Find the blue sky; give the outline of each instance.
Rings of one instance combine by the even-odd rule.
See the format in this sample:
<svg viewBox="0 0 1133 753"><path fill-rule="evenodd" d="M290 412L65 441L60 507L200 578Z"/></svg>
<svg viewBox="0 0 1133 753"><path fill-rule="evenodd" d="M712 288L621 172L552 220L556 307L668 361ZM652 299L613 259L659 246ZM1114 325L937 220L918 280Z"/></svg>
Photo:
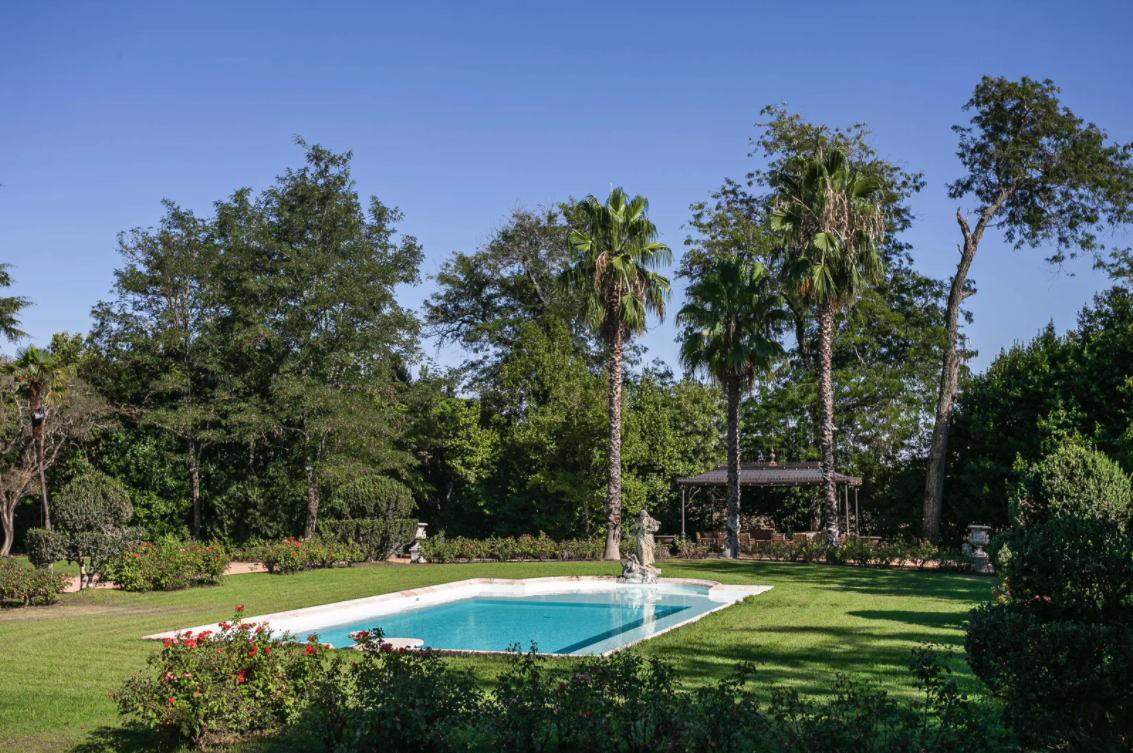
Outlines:
<svg viewBox="0 0 1133 753"><path fill-rule="evenodd" d="M982 74L1050 78L1063 88L1063 102L1122 141L1133 141L1133 70L1127 47L1133 2L976 1L972 2L500 3L455 3L5 3L0 16L0 259L14 265L15 292L35 300L23 317L26 330L41 344L56 330L86 331L92 304L108 296L117 260L115 237L120 230L156 223L165 197L201 212L242 185L259 190L303 158L293 134L336 150L354 149L358 188L404 210L403 231L417 236L426 248L425 278L454 250L472 251L515 207L607 192L611 183L648 197L663 239L679 253L690 203L757 164L745 155L762 105L783 101L815 121L838 125L867 121L881 155L925 174L928 185L913 204L919 221L909 234L919 270L941 278L951 275L957 257L956 203L947 199L944 184L960 175L951 125L966 120L960 110ZM980 293L967 301L976 318L969 331L982 368L1000 348L1030 337L1052 319L1061 332L1106 279L1081 261L1060 275L1044 266L1041 251L1012 252L994 232L984 240L972 270ZM654 326L645 341L651 356L675 362L672 321ZM403 298L417 307L433 288L427 278ZM426 354L442 363L457 363L460 353L428 346Z"/></svg>

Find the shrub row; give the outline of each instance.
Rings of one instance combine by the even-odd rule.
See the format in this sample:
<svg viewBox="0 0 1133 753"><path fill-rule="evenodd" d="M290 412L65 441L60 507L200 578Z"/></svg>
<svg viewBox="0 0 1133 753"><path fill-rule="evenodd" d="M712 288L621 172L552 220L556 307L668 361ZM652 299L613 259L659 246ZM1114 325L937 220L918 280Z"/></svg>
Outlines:
<svg viewBox="0 0 1133 753"><path fill-rule="evenodd" d="M416 520L408 519L376 519L337 520L319 520L318 525L319 531L326 537L342 542L353 542L359 545L364 561L383 561L393 555L401 552L414 541L418 525Z"/></svg>
<svg viewBox="0 0 1133 753"><path fill-rule="evenodd" d="M309 540L291 537L246 547L242 555L245 560L263 563L269 573L288 574L318 568L329 568L341 565L347 566L364 560L362 547L352 541L339 541L333 538L317 536Z"/></svg>
<svg viewBox="0 0 1133 753"><path fill-rule="evenodd" d="M901 539L873 543L864 539L855 539L834 546L824 541L780 542L756 542L744 548L745 553L759 559L798 562L823 562L828 564L882 567L910 565L923 569L931 566L952 571L962 571L970 569L970 563L967 557L959 552L938 548L929 542Z"/></svg>
<svg viewBox="0 0 1133 753"><path fill-rule="evenodd" d="M207 543L182 541L174 538L165 538L152 542L143 542L132 545L99 565L101 578L112 581L125 590L138 592L179 590L196 585L219 585L232 557L221 542L213 541Z"/></svg>
<svg viewBox="0 0 1133 753"><path fill-rule="evenodd" d="M601 539L579 539L556 542L541 532L538 536L524 535L517 537L493 537L486 539L473 539L461 537L446 539L443 532L422 542L421 548L422 554L428 561L440 563L488 561L532 560L547 561L551 560L570 561L601 560L604 553L605 542ZM623 540L620 546L623 556L634 549L633 541Z"/></svg>
<svg viewBox="0 0 1133 753"><path fill-rule="evenodd" d="M313 634L305 643L270 634L266 626L241 623L238 615L232 623L220 623L218 632L189 633L170 640L150 661L150 669L132 677L117 695L119 711L164 734L170 743L190 743L201 749L243 739L275 729L289 749L343 753L486 751L525 753L587 750L596 753L724 751L746 753L781 751L837 751L986 753L1007 749L1008 740L992 709L961 694L932 647L915 649L908 661L922 695L912 703L894 701L883 691L839 676L829 699L821 703L803 700L795 690L775 689L766 709L749 686L755 666L741 663L727 679L691 692L682 689L672 666L661 660L644 660L633 651L555 663L515 650L491 692L481 689L471 673L430 651L393 650L377 630L356 636L359 651L328 652Z"/></svg>
<svg viewBox="0 0 1133 753"><path fill-rule="evenodd" d="M927 541L897 540L872 544L867 540L849 540L835 546L819 541L789 542L757 542L746 546L742 552L759 559L799 562L817 562L884 567L909 564L922 568L933 566L941 569L966 570L971 565L961 553L937 548ZM604 541L600 539L584 539L556 542L545 535L475 539L458 537L447 540L442 533L422 542L422 553L429 562L443 563L485 561L540 560L601 560L604 553ZM659 544L657 557L673 556L684 559L696 559L712 556L720 551L713 542L678 541L670 549ZM622 557L634 550L635 543L628 539L621 542Z"/></svg>
<svg viewBox="0 0 1133 753"><path fill-rule="evenodd" d="M0 558L0 606L50 605L58 602L58 596L67 585L68 579L45 569L25 566L13 558Z"/></svg>

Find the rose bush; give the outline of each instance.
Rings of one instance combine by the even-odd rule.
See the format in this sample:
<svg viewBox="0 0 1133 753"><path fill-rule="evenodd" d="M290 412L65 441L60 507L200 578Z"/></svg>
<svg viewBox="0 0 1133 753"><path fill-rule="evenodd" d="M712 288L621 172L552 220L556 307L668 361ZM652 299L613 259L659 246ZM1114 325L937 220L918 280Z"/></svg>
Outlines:
<svg viewBox="0 0 1133 753"><path fill-rule="evenodd" d="M318 568L328 568L341 565L345 567L364 560L364 555L360 546L352 541L340 541L330 538L316 536L308 540L291 537L259 545L246 550L244 556L251 561L261 562L270 573L287 574Z"/></svg>
<svg viewBox="0 0 1133 753"><path fill-rule="evenodd" d="M243 621L240 606L231 620L218 623L216 630L190 631L165 640L161 650L148 659L148 668L132 676L112 697L117 701L119 712L160 733L170 744L190 744L200 749L229 744L268 731L275 730L299 717L319 680L335 668L333 662L324 662L329 646L320 644L314 634L301 643L288 634L273 634L266 623L253 624Z"/></svg>
<svg viewBox="0 0 1133 753"><path fill-rule="evenodd" d="M99 564L99 571L103 579L112 581L127 591L179 590L196 585L215 585L220 583L232 556L223 544L217 541L203 542L182 541L174 538L163 538L152 542L140 542Z"/></svg>

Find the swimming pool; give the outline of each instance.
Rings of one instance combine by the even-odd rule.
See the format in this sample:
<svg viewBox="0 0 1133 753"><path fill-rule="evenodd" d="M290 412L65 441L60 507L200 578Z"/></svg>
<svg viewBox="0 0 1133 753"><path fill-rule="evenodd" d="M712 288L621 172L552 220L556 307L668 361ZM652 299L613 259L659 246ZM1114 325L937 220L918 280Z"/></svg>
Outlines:
<svg viewBox="0 0 1133 753"><path fill-rule="evenodd" d="M474 579L247 619L254 622L268 621L273 630L302 635L317 633L320 641L340 649L354 646L349 634L379 627L388 638L416 638L429 648L461 652L501 652L516 644L525 651L533 642L541 654L592 655L607 653L684 625L745 598L768 590L771 586L725 586L712 581L665 579L658 585L624 584L611 577L573 577L518 580ZM146 637L161 639L183 630Z"/></svg>

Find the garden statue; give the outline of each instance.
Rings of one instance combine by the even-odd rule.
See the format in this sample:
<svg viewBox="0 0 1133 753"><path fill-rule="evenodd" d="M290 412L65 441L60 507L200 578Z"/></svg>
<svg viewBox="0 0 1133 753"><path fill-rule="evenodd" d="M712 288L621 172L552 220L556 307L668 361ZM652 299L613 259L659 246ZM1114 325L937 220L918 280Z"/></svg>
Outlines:
<svg viewBox="0 0 1133 753"><path fill-rule="evenodd" d="M648 515L647 510L642 510L637 517L635 526L636 552L629 554L627 558L623 563L623 571L620 580L629 583L655 584L659 581L660 571L652 566L654 561L655 549L654 534L658 531L660 523Z"/></svg>
<svg viewBox="0 0 1133 753"><path fill-rule="evenodd" d="M635 528L636 544L636 556L642 566L648 567L653 565L655 557L655 547L654 535L659 529L660 523L651 517L644 508L637 516Z"/></svg>

